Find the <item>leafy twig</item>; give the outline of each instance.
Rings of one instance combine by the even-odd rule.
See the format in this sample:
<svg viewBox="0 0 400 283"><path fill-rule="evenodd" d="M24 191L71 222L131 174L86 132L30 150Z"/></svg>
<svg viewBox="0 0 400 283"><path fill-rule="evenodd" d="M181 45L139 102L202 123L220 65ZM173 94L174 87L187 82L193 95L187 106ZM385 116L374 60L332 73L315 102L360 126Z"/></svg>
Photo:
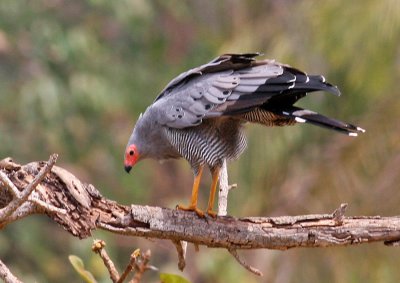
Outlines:
<svg viewBox="0 0 400 283"><path fill-rule="evenodd" d="M152 251L148 250L143 254L141 255L141 259L139 262L137 261L136 260L135 269L136 272L133 278L129 283L139 283L145 271L146 271L149 269L154 269L154 268L148 265L151 256L151 252Z"/></svg>
<svg viewBox="0 0 400 283"><path fill-rule="evenodd" d="M117 283L121 283L125 281L129 274L133 271L135 271L134 277L129 283L139 283L142 277L144 272L150 269L157 270L154 266L148 265L151 255L150 249L143 254L141 254L140 249L137 249L131 254L130 261L121 276L119 274L114 264L105 249L106 243L102 240L94 240L92 247L92 251L100 255L102 259L104 264L109 272L112 282Z"/></svg>
<svg viewBox="0 0 400 283"><path fill-rule="evenodd" d="M118 272L116 269L114 264L108 255L108 254L104 248L106 244L105 245L105 241L101 240L94 240L94 242L92 246L92 251L93 251L98 254L102 259L104 264L108 270L110 275L111 280L115 283L120 281L118 281L120 277Z"/></svg>
<svg viewBox="0 0 400 283"><path fill-rule="evenodd" d="M117 282L117 283L121 283L125 280L132 270L134 270L135 266L137 260L140 255L140 249L137 249L131 254L129 263L128 264L123 273Z"/></svg>

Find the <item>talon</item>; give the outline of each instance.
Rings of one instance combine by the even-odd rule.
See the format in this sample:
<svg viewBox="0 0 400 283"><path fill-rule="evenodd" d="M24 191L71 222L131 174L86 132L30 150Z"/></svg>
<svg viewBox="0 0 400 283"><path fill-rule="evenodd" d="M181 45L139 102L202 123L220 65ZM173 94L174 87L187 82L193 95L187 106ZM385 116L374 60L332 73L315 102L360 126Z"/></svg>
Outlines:
<svg viewBox="0 0 400 283"><path fill-rule="evenodd" d="M189 205L191 206L187 206L179 205L179 203L176 207L176 209L186 211L194 211L200 218L204 218L205 216L204 212L196 207L197 206Z"/></svg>

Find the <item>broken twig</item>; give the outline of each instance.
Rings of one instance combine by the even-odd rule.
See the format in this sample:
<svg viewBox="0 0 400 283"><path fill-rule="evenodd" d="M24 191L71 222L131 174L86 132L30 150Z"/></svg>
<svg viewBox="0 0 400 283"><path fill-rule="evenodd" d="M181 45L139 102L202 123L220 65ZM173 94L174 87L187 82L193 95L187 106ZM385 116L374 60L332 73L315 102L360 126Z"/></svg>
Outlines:
<svg viewBox="0 0 400 283"><path fill-rule="evenodd" d="M248 264L242 259L239 256L236 249L228 249L229 253L236 259L236 261L246 269L254 274L258 276L263 276L263 274L261 271L254 267Z"/></svg>
<svg viewBox="0 0 400 283"><path fill-rule="evenodd" d="M186 258L187 242L185 241L172 241L176 248L178 255L178 266L179 270L183 271L186 265L185 258Z"/></svg>
<svg viewBox="0 0 400 283"><path fill-rule="evenodd" d="M13 200L8 203L5 207L0 210L0 222L4 221L8 217L15 211L25 202L27 201L30 195L37 186L46 176L51 170L57 159L58 155L56 154L52 154L48 161L35 177L32 182L28 183L30 184L20 192L17 193L14 188L10 187L11 191L14 195ZM9 180L10 181L8 177L1 175L0 176L1 178L6 177L0 180L7 186Z"/></svg>

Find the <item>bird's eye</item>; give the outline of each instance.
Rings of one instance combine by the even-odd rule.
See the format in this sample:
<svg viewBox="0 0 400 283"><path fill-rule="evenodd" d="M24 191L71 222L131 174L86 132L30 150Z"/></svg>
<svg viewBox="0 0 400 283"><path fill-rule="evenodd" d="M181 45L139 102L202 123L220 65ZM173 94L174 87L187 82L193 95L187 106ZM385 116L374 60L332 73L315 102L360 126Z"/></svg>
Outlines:
<svg viewBox="0 0 400 283"><path fill-rule="evenodd" d="M133 156L134 155L134 151L132 150L130 150L129 153L130 156Z"/></svg>

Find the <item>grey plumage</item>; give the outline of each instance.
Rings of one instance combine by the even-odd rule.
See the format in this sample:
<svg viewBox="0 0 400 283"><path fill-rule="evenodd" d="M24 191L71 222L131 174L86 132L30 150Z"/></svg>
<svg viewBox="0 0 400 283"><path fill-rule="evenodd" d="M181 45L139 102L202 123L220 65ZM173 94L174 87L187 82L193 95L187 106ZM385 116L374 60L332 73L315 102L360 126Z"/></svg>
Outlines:
<svg viewBox="0 0 400 283"><path fill-rule="evenodd" d="M256 61L257 52L252 54L228 54L218 57L209 63L187 71L171 81L156 99L139 119L128 142L127 151L130 145L135 145L139 159L147 158L162 159L178 158L183 157L189 161L196 176L203 165L208 165L213 172L217 172L224 159L228 160L238 158L246 146L246 140L243 131L243 127L246 122L257 123L267 126L282 126L305 122L333 129L353 136L365 130L358 127L329 118L314 112L293 106L294 103L310 92L319 91L329 92L336 95L340 95L338 88L326 82L324 76L310 76L299 70L271 60Z"/></svg>

